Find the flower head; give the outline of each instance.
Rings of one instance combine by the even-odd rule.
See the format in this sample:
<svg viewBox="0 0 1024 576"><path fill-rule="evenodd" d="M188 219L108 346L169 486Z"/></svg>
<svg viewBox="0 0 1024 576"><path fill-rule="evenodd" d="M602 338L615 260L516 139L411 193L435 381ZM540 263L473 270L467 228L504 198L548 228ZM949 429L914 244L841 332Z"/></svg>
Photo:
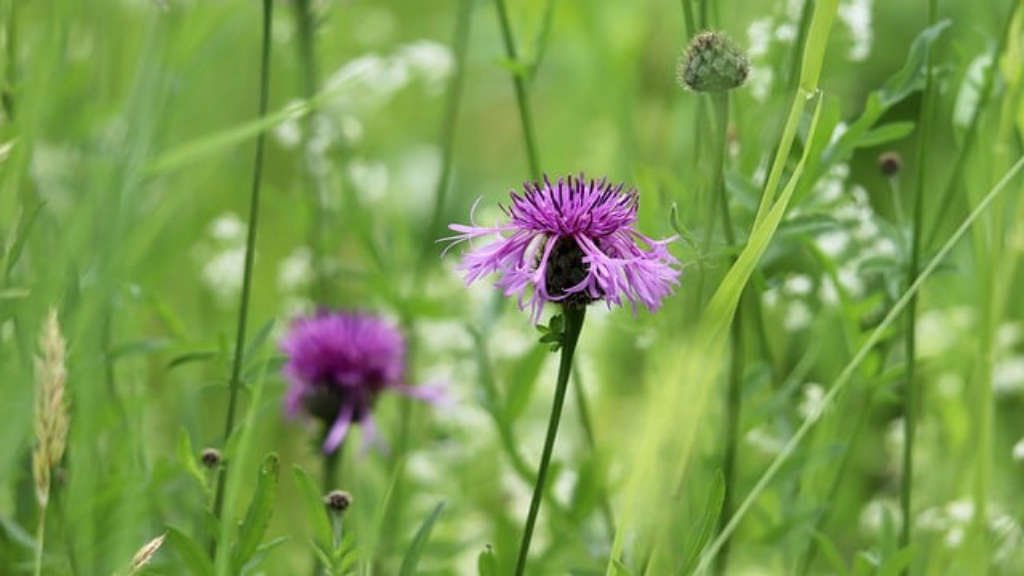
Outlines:
<svg viewBox="0 0 1024 576"><path fill-rule="evenodd" d="M344 439L352 422L361 424L373 435L372 407L381 392L389 388L423 399L430 399L431 391L423 387L413 388L405 385L405 341L397 328L387 321L366 313L323 312L295 320L280 345L287 358L284 373L290 384L286 397L286 412L292 416L304 411L328 424L322 449L328 453L335 451Z"/></svg>
<svg viewBox="0 0 1024 576"><path fill-rule="evenodd" d="M530 308L534 322L539 321L544 302L557 302L569 305L585 305L598 299L620 307L627 300L635 310L638 303L654 311L678 282L677 260L665 248L674 238L655 241L634 230L637 215L638 195L635 190L623 191L623 185L586 179L581 175L577 178L570 176L553 185L546 177L543 184L526 183L522 195L511 192L511 205L502 209L508 221L492 227L454 224L449 227L458 234L451 238L455 243L496 235L496 240L468 251L459 266L469 284L494 271L500 274L496 285L507 295L518 295L520 309Z"/></svg>
<svg viewBox="0 0 1024 576"><path fill-rule="evenodd" d="M741 86L745 81L749 73L749 63L745 55L721 32L704 31L695 36L684 53L679 65L679 79L684 86L698 92L724 92Z"/></svg>

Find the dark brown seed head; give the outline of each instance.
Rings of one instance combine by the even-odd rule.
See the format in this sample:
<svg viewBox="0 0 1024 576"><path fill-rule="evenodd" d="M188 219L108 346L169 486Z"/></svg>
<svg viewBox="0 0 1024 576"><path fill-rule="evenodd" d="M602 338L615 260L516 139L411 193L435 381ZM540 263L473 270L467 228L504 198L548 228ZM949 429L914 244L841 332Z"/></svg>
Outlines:
<svg viewBox="0 0 1024 576"><path fill-rule="evenodd" d="M352 499L350 494L341 490L333 490L326 495L323 500L325 505L330 511L339 513L343 512L351 505Z"/></svg>

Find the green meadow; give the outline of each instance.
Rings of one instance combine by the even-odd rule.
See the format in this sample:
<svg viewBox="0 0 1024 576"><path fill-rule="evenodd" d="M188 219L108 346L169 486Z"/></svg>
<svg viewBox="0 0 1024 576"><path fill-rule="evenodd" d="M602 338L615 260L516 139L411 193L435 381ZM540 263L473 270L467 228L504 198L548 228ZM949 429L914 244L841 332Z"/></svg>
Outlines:
<svg viewBox="0 0 1024 576"><path fill-rule="evenodd" d="M649 575L1024 575L1024 162L1024 2L1015 0L0 0L0 575ZM492 272L466 283L473 256L523 230L510 227L526 182L550 189L571 176L619 184L639 202L627 227L655 240L671 239L660 262L679 273L665 295L644 292L633 267L599 276L587 242L621 265L607 235L567 236L545 228L497 269L523 274L523 297ZM370 339L355 331L306 346L328 370L304 380L288 340L306 320L355 311L380 319L404 340L396 378L378 374ZM535 323L529 299L586 277L600 284L585 294L552 293ZM449 224L500 228L499 234L458 242ZM604 214L589 204L578 217L596 223ZM546 209L554 219L569 211L557 201ZM324 452L333 429L341 447ZM658 249L637 239L642 256Z"/></svg>

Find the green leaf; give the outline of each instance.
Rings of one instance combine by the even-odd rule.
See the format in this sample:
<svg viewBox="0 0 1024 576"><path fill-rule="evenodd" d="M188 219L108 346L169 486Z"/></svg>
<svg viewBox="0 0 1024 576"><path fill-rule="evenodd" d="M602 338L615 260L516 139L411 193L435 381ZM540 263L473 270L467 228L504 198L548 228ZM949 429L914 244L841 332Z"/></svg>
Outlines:
<svg viewBox="0 0 1024 576"><path fill-rule="evenodd" d="M272 319L267 321L262 325L249 342L244 349L243 358L246 363L250 362L255 354L257 354L271 333L274 326L274 321Z"/></svg>
<svg viewBox="0 0 1024 576"><path fill-rule="evenodd" d="M333 534L329 518L323 502L322 495L309 475L299 466L293 464L292 471L296 486L305 511L306 520L312 529L315 543L327 550L332 549Z"/></svg>
<svg viewBox="0 0 1024 576"><path fill-rule="evenodd" d="M924 30L916 37L911 46L906 60L902 68L885 82L882 88L877 92L883 106L887 108L900 101L912 93L923 88L926 56L932 45L951 23L950 19L945 19Z"/></svg>
<svg viewBox="0 0 1024 576"><path fill-rule="evenodd" d="M259 472L256 490L247 512L245 519L240 527L239 538L235 548L233 561L236 571L240 571L243 566L250 560L259 547L271 519L277 490L280 464L277 454L271 453L266 456Z"/></svg>
<svg viewBox="0 0 1024 576"><path fill-rule="evenodd" d="M275 549L289 540L287 537L280 537L260 546L245 565L241 568L241 574L245 575L252 573L257 570L268 555Z"/></svg>
<svg viewBox="0 0 1024 576"><path fill-rule="evenodd" d="M30 233L45 202L39 202L27 212L23 212L18 219L16 226L13 232L13 239L9 242L5 257L5 264L4 277L9 277L14 267L20 258L22 251Z"/></svg>
<svg viewBox="0 0 1024 576"><path fill-rule="evenodd" d="M199 362L209 360L217 357L221 354L219 350L198 350L183 353L176 356L169 361L167 365L168 370L191 363Z"/></svg>
<svg viewBox="0 0 1024 576"><path fill-rule="evenodd" d="M206 552L195 540L176 527L167 526L167 539L178 554L188 569L188 573L194 576L211 576L214 572L214 567Z"/></svg>
<svg viewBox="0 0 1024 576"><path fill-rule="evenodd" d="M867 148L879 146L902 139L910 135L913 131L915 127L915 123L909 121L889 123L877 128L873 128L853 144L857 148Z"/></svg>
<svg viewBox="0 0 1024 576"><path fill-rule="evenodd" d="M509 377L506 392L505 413L507 421L515 422L525 409L534 390L545 361L550 355L545 347L534 347L525 357L517 361Z"/></svg>
<svg viewBox="0 0 1024 576"><path fill-rule="evenodd" d="M900 550L891 556L887 558L879 570L877 576L896 576L908 570L914 558L912 546L909 546Z"/></svg>
<svg viewBox="0 0 1024 576"><path fill-rule="evenodd" d="M524 78L528 77L531 69L531 64L520 60L515 60L507 58L501 58L496 61L499 66L515 76L519 76Z"/></svg>
<svg viewBox="0 0 1024 576"><path fill-rule="evenodd" d="M833 571L834 571L840 576L847 576L849 572L841 553L832 540L825 535L816 531L813 535L814 540L817 544L819 549Z"/></svg>
<svg viewBox="0 0 1024 576"><path fill-rule="evenodd" d="M479 554L477 563L478 571L478 576L498 576L498 563L493 548L488 544L480 554Z"/></svg>
<svg viewBox="0 0 1024 576"><path fill-rule="evenodd" d="M404 558L399 572L399 576L414 576L417 572L417 568L420 557L429 538L434 525L444 508L445 502L441 500L420 526Z"/></svg>
<svg viewBox="0 0 1024 576"><path fill-rule="evenodd" d="M705 546L717 528L719 518L723 507L726 487L723 472L718 469L711 484L704 512L695 538L689 548L681 573L688 574L693 570Z"/></svg>
<svg viewBox="0 0 1024 576"><path fill-rule="evenodd" d="M197 455L194 449L189 434L183 426L180 430L177 446L177 458L181 466L206 490L208 489L206 476L200 468L197 461Z"/></svg>

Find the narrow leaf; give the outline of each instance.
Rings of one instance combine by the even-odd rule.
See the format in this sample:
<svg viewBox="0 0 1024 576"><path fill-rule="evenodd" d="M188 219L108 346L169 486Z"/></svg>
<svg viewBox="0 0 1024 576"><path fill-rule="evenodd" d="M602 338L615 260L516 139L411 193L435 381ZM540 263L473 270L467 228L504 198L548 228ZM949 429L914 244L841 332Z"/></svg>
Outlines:
<svg viewBox="0 0 1024 576"><path fill-rule="evenodd" d="M441 500L420 526L404 558L399 572L399 576L414 576L417 572L417 568L420 557L429 538L434 525L444 508L445 502Z"/></svg>
<svg viewBox="0 0 1024 576"><path fill-rule="evenodd" d="M244 521L240 527L239 537L234 554L234 565L237 572L246 564L257 550L268 526L273 513L273 508L277 490L280 464L277 454L271 453L266 456L259 472L256 491L251 502Z"/></svg>
<svg viewBox="0 0 1024 576"><path fill-rule="evenodd" d="M207 554L197 542L181 530L172 526L167 526L167 539L175 549L187 568L189 573L195 576L211 576L214 572L214 567Z"/></svg>

